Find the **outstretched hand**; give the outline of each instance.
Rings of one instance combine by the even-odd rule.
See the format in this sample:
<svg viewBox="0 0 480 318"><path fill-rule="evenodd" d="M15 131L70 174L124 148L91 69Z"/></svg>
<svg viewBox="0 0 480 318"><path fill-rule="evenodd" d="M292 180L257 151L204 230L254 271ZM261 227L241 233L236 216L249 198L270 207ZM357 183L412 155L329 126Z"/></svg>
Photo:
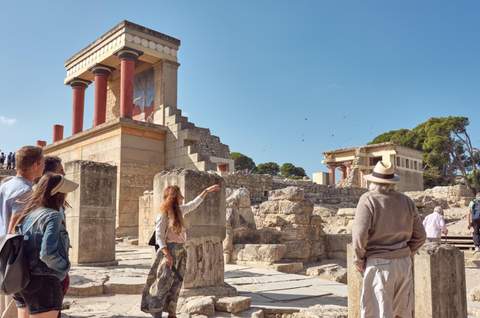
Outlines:
<svg viewBox="0 0 480 318"><path fill-rule="evenodd" d="M205 189L205 191L206 193L219 192L221 188L219 184L214 184L216 185L213 185Z"/></svg>

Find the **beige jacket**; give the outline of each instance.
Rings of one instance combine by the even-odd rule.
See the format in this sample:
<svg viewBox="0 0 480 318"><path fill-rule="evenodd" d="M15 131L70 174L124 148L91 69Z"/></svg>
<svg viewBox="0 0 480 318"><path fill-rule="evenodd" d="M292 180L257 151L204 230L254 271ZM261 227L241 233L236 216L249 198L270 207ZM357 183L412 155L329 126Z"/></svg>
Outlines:
<svg viewBox="0 0 480 318"><path fill-rule="evenodd" d="M410 256L422 246L426 239L426 235L421 218L418 214L414 203L409 197L401 193L395 191L385 194L370 191L362 195L357 206L352 233L352 241L354 252L354 262L362 267L368 257L389 259Z"/></svg>

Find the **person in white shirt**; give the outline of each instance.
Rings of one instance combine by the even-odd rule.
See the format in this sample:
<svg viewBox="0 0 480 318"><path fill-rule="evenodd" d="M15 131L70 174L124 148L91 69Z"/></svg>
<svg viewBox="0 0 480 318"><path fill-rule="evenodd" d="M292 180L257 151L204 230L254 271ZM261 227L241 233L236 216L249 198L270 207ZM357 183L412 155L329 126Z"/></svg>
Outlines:
<svg viewBox="0 0 480 318"><path fill-rule="evenodd" d="M444 216L443 208L437 205L434 209L433 213L426 216L423 222L424 227L427 235L427 242L440 242L441 238L441 234L448 235L448 230L445 223Z"/></svg>

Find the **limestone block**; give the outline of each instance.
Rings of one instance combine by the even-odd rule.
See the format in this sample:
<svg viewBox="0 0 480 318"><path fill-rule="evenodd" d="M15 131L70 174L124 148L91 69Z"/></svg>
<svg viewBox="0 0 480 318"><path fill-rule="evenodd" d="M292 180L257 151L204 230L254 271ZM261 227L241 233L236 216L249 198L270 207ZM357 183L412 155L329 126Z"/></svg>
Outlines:
<svg viewBox="0 0 480 318"><path fill-rule="evenodd" d="M304 267L302 262L291 262L287 263L278 263L272 264L272 268L277 271L285 273L297 273L303 271Z"/></svg>
<svg viewBox="0 0 480 318"><path fill-rule="evenodd" d="M425 244L418 252L414 259L415 309L415 317L419 318L434 317L438 318L457 317L467 317L467 312L466 289L464 259L463 254L460 250L453 246L449 245Z"/></svg>
<svg viewBox="0 0 480 318"><path fill-rule="evenodd" d="M259 262L272 263L277 262L283 258L286 253L287 249L286 245L282 244L235 244L234 247L233 259L240 261Z"/></svg>
<svg viewBox="0 0 480 318"><path fill-rule="evenodd" d="M339 208L337 212L337 216L348 217L354 217L356 209L354 208Z"/></svg>
<svg viewBox="0 0 480 318"><path fill-rule="evenodd" d="M315 238L315 229L310 226L292 224L282 227L281 235L281 239L284 241L307 240L314 240Z"/></svg>
<svg viewBox="0 0 480 318"><path fill-rule="evenodd" d="M311 224L310 219L311 221L311 216L308 214L290 214L288 215L280 215L285 221L286 223L295 224L307 225Z"/></svg>
<svg viewBox="0 0 480 318"><path fill-rule="evenodd" d="M147 245L150 238L155 228L155 224L156 214L153 209L153 191L145 191L143 196L139 196L139 231L138 235L139 245L143 246Z"/></svg>
<svg viewBox="0 0 480 318"><path fill-rule="evenodd" d="M313 204L309 201L293 201L281 200L279 201L267 201L262 203L259 208L259 214L268 214L270 213L275 214L304 214L311 217L313 210Z"/></svg>
<svg viewBox="0 0 480 318"><path fill-rule="evenodd" d="M178 301L177 312L182 313L195 314L200 315L213 316L215 313L215 301L214 303L215 298L212 296L196 296L188 298Z"/></svg>
<svg viewBox="0 0 480 318"><path fill-rule="evenodd" d="M108 164L86 161L72 161L65 164L66 177L80 184L79 188L69 195L67 199L71 207L66 209L66 223L70 238L70 243L72 247L70 251L70 259L73 264L86 264L109 265L115 262L115 233L116 211L116 188L117 168Z"/></svg>
<svg viewBox="0 0 480 318"><path fill-rule="evenodd" d="M215 309L222 312L237 313L244 311L250 308L251 304L251 298L249 297L241 296L237 296L235 297L226 297L218 299L215 305Z"/></svg>
<svg viewBox="0 0 480 318"><path fill-rule="evenodd" d="M301 309L300 312L292 314L292 318L347 318L347 312L347 308L341 306L335 305L314 305L316 306L309 307L305 309ZM349 314L348 318L351 318Z"/></svg>
<svg viewBox="0 0 480 318"><path fill-rule="evenodd" d="M304 200L305 195L304 193L304 189L299 187L290 186L285 188L277 190L270 191L268 199L273 201L274 200L283 200L296 201L300 201Z"/></svg>
<svg viewBox="0 0 480 318"><path fill-rule="evenodd" d="M309 276L318 276L318 277L346 284L347 282L347 269L342 266L338 264L333 263L329 264L324 264L307 268L306 273Z"/></svg>
<svg viewBox="0 0 480 318"><path fill-rule="evenodd" d="M279 215L277 214L267 214L263 220L263 225L261 226L268 227L274 227L281 226L287 224L287 221Z"/></svg>
<svg viewBox="0 0 480 318"><path fill-rule="evenodd" d="M223 286L224 280L224 270L223 241L226 236L226 222L225 189L223 178L214 173L204 172L182 169L175 169L157 174L154 179L154 193L153 202L154 210L158 210L162 200L164 188L169 185L178 185L187 202L193 200L204 188L216 184L220 184L221 192L209 194L196 210L186 215L185 220L187 231L187 240L186 247L188 255L187 260L187 267L184 280L184 288L188 289L215 286Z"/></svg>
<svg viewBox="0 0 480 318"><path fill-rule="evenodd" d="M310 259L313 260L322 259L327 257L327 254L325 244L325 242L322 238L321 240L317 240L312 242L312 245L310 255Z"/></svg>
<svg viewBox="0 0 480 318"><path fill-rule="evenodd" d="M360 318L360 300L362 288L363 280L362 276L357 270L353 262L353 249L351 244L347 244L347 269L348 291L348 318Z"/></svg>
<svg viewBox="0 0 480 318"><path fill-rule="evenodd" d="M478 286L474 288L469 292L469 299L470 301L474 301L476 302L480 301L480 287Z"/></svg>
<svg viewBox="0 0 480 318"><path fill-rule="evenodd" d="M265 317L264 312L263 310L260 310L253 312L250 317L251 318L263 318Z"/></svg>
<svg viewBox="0 0 480 318"><path fill-rule="evenodd" d="M299 241L294 241L284 242L287 248L284 258L289 259L298 259L305 260L310 258L311 250L311 242L303 240Z"/></svg>

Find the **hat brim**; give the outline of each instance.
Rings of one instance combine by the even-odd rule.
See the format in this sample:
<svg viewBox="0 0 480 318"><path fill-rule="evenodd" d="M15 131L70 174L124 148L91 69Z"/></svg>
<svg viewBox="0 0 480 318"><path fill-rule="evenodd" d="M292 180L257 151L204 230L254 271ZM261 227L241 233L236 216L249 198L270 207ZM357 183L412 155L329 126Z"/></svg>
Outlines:
<svg viewBox="0 0 480 318"><path fill-rule="evenodd" d="M76 183L72 181L65 178L62 178L62 181L51 191L51 195L53 195L57 193L64 193L64 194L72 192L77 189L79 185Z"/></svg>
<svg viewBox="0 0 480 318"><path fill-rule="evenodd" d="M399 182L400 181L400 177L399 176L395 174L393 178L388 179L376 177L370 174L365 176L364 175L365 180L376 183L387 184L395 184Z"/></svg>

